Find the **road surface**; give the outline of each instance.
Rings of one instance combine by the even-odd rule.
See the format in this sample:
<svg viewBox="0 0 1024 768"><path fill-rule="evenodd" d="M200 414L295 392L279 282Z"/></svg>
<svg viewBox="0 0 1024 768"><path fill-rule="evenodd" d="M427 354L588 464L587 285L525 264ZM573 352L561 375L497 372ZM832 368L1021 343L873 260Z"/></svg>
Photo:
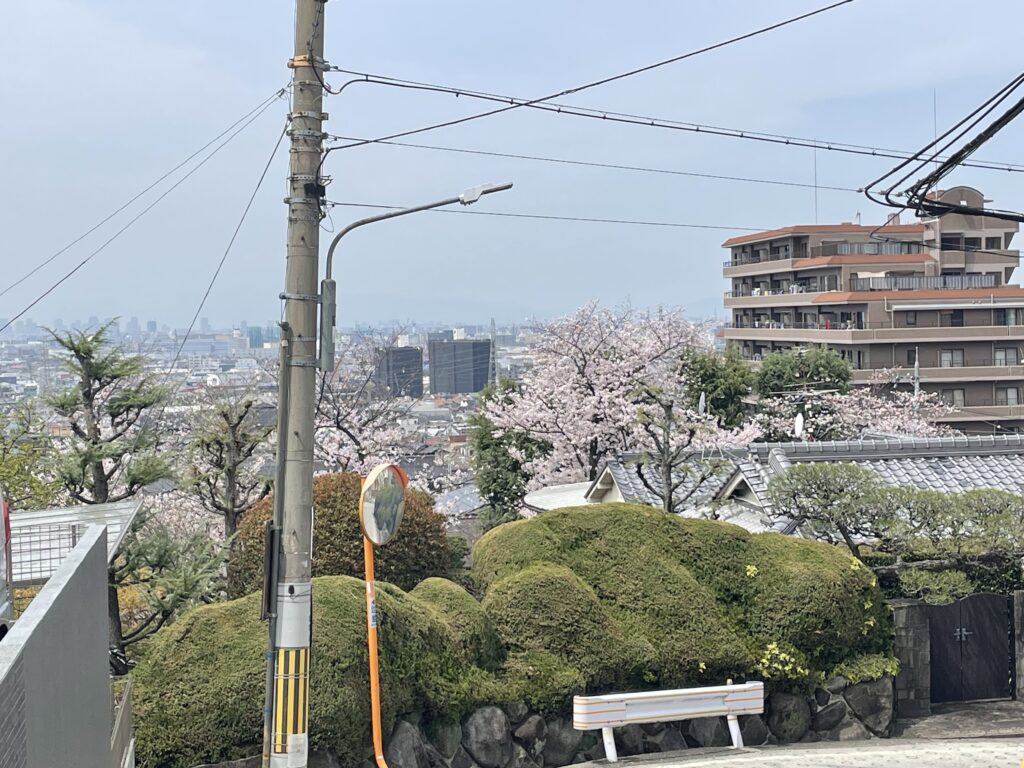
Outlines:
<svg viewBox="0 0 1024 768"><path fill-rule="evenodd" d="M938 740L892 739L839 744L825 743L736 750L696 750L657 757L622 760L624 768L1024 768L1024 738L1000 738L996 739Z"/></svg>

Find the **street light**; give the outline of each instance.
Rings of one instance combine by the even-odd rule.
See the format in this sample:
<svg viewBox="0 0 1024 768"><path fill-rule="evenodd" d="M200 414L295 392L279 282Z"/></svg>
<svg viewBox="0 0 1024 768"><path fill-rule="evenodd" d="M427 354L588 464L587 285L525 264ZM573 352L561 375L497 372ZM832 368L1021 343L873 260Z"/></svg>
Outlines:
<svg viewBox="0 0 1024 768"><path fill-rule="evenodd" d="M366 225L410 214L446 206L458 203L465 206L471 205L485 195L508 190L514 185L509 182L498 184L483 184L466 190L457 196L409 208L379 214L355 221L342 229L333 239L329 247L326 262L326 274L321 283L321 317L319 366L322 371L329 372L334 369L334 332L336 320L336 301L337 291L336 282L332 277L333 259L336 248L343 237L352 230Z"/></svg>

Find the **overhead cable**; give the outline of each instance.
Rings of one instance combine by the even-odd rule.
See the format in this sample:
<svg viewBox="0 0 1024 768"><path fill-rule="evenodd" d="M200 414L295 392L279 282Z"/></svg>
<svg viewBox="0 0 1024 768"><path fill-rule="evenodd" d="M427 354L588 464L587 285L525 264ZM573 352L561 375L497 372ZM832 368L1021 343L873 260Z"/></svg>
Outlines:
<svg viewBox="0 0 1024 768"><path fill-rule="evenodd" d="M673 222L595 217L568 216L491 211L478 211L449 208L438 208L426 212L466 215L503 217L527 219L643 226L677 228L759 232L766 228L759 228ZM328 201L328 206L338 206L373 209L402 210L405 206L335 201Z"/></svg>
<svg viewBox="0 0 1024 768"><path fill-rule="evenodd" d="M538 103L512 96L476 91L450 86L430 84L338 68L333 68L337 71L359 76L347 82L335 92L340 93L347 86L357 84L371 84L441 93L493 102L505 103L556 114L599 120L605 122L656 128L755 141L772 144L815 149L848 154L895 159L914 158L915 152L839 142L710 125L608 110L557 103ZM992 161L977 160L962 162L963 166L1011 172L1024 172L1024 165ZM356 139L347 144L329 148L327 152L375 144L393 143L391 136L372 139ZM393 136L404 136L410 134L404 133Z"/></svg>
<svg viewBox="0 0 1024 768"><path fill-rule="evenodd" d="M91 252L71 269L7 321L0 329L0 334L69 279L112 243L202 167L267 110L275 102L269 101L189 170L178 180L132 218L96 249Z"/></svg>
<svg viewBox="0 0 1024 768"><path fill-rule="evenodd" d="M563 158L480 150L456 147L423 144L395 141L378 141L383 145L493 157L618 170L721 180L793 187L859 193L864 190L848 187L819 185L775 179L767 179L715 174L631 165L578 160ZM329 138L345 141L361 141L356 137L333 136Z"/></svg>
<svg viewBox="0 0 1024 768"><path fill-rule="evenodd" d="M193 152L176 165L83 233L38 264L20 278L0 291L0 297L6 294L52 262L68 250L112 219L207 149L237 126L255 113L266 107L275 100L285 94L283 89L269 97L233 123L201 147Z"/></svg>
<svg viewBox="0 0 1024 768"><path fill-rule="evenodd" d="M838 1L808 12L689 52L570 88L559 91L543 97L523 101L511 99L508 105L499 108L414 129L403 131L369 140L349 146L358 146L379 141L401 138L473 121L524 107L537 105L644 73L706 53L764 34L821 14L852 2L854 0L838 0Z"/></svg>

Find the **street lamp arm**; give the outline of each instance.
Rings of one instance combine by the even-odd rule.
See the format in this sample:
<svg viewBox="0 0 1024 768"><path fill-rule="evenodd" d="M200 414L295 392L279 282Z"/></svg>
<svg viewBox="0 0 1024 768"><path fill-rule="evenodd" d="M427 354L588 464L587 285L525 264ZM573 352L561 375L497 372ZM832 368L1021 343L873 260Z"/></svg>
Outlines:
<svg viewBox="0 0 1024 768"><path fill-rule="evenodd" d="M341 239L352 230L370 224L410 214L424 211L439 207L450 205L460 202L460 197L454 197L405 209L390 211L361 219L349 224L339 231L332 241L329 247L326 262L326 278L331 280L332 276L333 259L335 250Z"/></svg>
<svg viewBox="0 0 1024 768"><path fill-rule="evenodd" d="M510 183L486 184L465 190L460 195L413 207L386 212L358 220L344 227L333 239L329 247L326 262L325 278L321 281L320 302L320 347L317 367L326 374L334 370L334 331L336 319L336 303L337 287L333 277L333 260L335 251L341 239L352 230L373 223L454 204L470 205L478 200L484 195L511 189L514 184Z"/></svg>
<svg viewBox="0 0 1024 768"><path fill-rule="evenodd" d="M326 262L326 279L332 279L333 259L335 250L341 239L349 232L357 228L370 224L410 214L455 204L470 205L478 200L483 195L508 190L514 185L510 182L499 184L487 184L469 189L457 196L421 205L379 214L358 220L344 227L333 239L329 247Z"/></svg>

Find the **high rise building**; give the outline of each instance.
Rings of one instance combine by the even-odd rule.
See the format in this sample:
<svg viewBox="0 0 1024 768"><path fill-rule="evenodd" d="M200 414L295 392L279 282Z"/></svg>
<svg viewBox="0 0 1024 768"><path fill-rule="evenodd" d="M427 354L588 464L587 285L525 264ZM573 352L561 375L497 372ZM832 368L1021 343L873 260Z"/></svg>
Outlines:
<svg viewBox="0 0 1024 768"><path fill-rule="evenodd" d="M146 329L147 333L152 334L157 333L158 328L157 321L153 320L149 320L146 325Z"/></svg>
<svg viewBox="0 0 1024 768"><path fill-rule="evenodd" d="M491 340L433 341L428 346L430 387L431 392L437 394L462 394L480 392L488 384L491 356Z"/></svg>
<svg viewBox="0 0 1024 768"><path fill-rule="evenodd" d="M392 347L379 351L379 357L374 379L376 387L383 393L393 396L408 397L417 399L423 397L423 350L418 347Z"/></svg>
<svg viewBox="0 0 1024 768"><path fill-rule="evenodd" d="M755 361L771 351L809 344L822 344L838 350L853 365L854 384L868 384L880 369L902 368L905 387L918 360L921 389L936 393L959 410L945 421L966 432L990 432L1024 428L1024 360L1024 287L1008 283L1019 262L1019 250L1010 247L1020 225L992 217L949 214L905 225L892 218L885 226L845 224L794 226L731 238L722 245L731 251L722 271L731 284L724 303L732 315L723 336L739 347L745 357ZM940 200L982 208L986 202L980 191L962 186L936 193Z"/></svg>
<svg viewBox="0 0 1024 768"><path fill-rule="evenodd" d="M450 342L454 340L454 330L446 330L444 331L428 332L428 344L432 342Z"/></svg>
<svg viewBox="0 0 1024 768"><path fill-rule="evenodd" d="M249 327L247 330L247 336L250 349L262 349L264 342L264 333L262 328L258 327Z"/></svg>

